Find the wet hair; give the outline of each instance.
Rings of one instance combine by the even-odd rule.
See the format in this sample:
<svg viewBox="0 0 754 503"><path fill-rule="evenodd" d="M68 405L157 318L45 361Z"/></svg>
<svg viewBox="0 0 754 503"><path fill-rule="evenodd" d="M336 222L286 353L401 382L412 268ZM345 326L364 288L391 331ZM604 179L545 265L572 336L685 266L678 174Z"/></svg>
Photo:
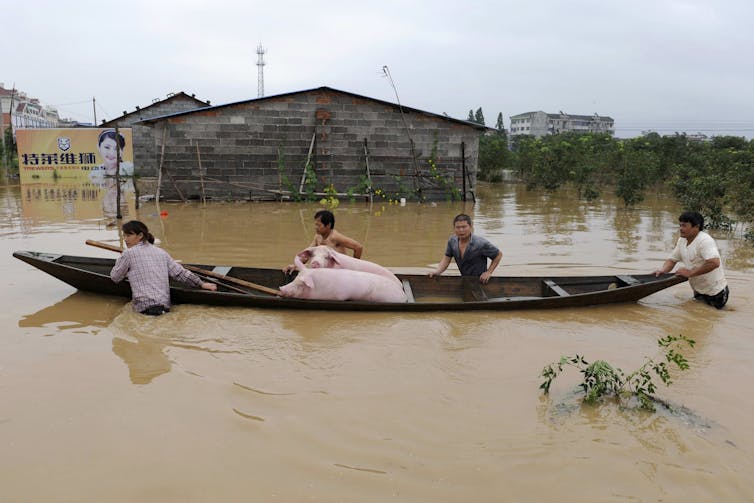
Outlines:
<svg viewBox="0 0 754 503"><path fill-rule="evenodd" d="M143 235L142 241L146 240L150 243L153 244L155 240L154 236L149 232L147 226L140 221L132 220L127 222L122 225L122 229L125 234L132 234L136 235L141 234Z"/></svg>
<svg viewBox="0 0 754 503"><path fill-rule="evenodd" d="M329 226L334 230L335 223L335 219L333 213L328 210L320 210L314 215L315 220L319 219L324 226Z"/></svg>
<svg viewBox="0 0 754 503"><path fill-rule="evenodd" d="M471 227L473 225L472 220L470 216L466 214L459 214L454 218L453 223L455 226L455 223L462 221L463 221L467 222Z"/></svg>
<svg viewBox="0 0 754 503"><path fill-rule="evenodd" d="M106 129L99 134L98 143L98 147L102 144L105 139L111 139L117 143L122 150L125 146L125 139L123 135L118 132L116 137L116 131L113 129Z"/></svg>
<svg viewBox="0 0 754 503"><path fill-rule="evenodd" d="M699 212L689 211L684 211L679 217L679 222L691 224L692 228L698 226L700 231L704 229L704 218Z"/></svg>

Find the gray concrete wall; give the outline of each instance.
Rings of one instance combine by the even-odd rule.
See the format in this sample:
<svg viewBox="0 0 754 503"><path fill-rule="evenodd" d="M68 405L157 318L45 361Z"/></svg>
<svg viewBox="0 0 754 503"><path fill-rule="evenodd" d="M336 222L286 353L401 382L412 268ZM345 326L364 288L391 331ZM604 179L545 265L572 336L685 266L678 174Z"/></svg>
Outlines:
<svg viewBox="0 0 754 503"><path fill-rule="evenodd" d="M290 197L289 192L298 192L311 143L314 136L311 165L316 175L316 184L308 189L319 193L332 184L338 193L361 192L362 177L366 176L368 163L373 187L394 198L441 200L451 197L449 187L462 188L461 145L465 144L466 165L471 183L475 185L480 130L471 126L415 111L404 111L406 127L396 106L327 89L311 91L255 100L159 120L153 123L152 143L146 146L147 135L135 137L135 149L139 150L138 175L156 178L165 137L161 196L171 199L180 197L199 198L203 192L207 198L260 200ZM437 172L431 170L429 161L435 146ZM414 143L416 167L413 162L409 134ZM364 152L365 138L369 156Z"/></svg>

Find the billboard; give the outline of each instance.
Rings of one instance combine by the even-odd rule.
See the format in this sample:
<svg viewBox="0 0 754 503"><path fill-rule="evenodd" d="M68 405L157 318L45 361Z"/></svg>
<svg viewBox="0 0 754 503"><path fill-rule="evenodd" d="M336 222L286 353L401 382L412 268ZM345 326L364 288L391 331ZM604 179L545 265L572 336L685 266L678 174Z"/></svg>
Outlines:
<svg viewBox="0 0 754 503"><path fill-rule="evenodd" d="M16 130L20 180L24 182L36 182L61 178L87 181L102 186L108 178L114 177L116 171L118 148L120 148L120 176L133 176L133 156L132 133L130 128L115 130L111 128L22 129Z"/></svg>

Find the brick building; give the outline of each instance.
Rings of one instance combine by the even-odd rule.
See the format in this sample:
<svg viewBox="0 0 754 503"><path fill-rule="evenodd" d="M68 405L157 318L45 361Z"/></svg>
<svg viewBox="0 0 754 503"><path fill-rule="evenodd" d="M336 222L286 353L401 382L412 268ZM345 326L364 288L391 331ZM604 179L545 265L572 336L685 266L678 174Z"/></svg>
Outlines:
<svg viewBox="0 0 754 503"><path fill-rule="evenodd" d="M330 187L341 195L368 196L368 187L388 193L391 198L443 200L453 195L463 197L476 183L479 137L488 127L327 87L321 87L145 119L133 125L152 128L153 134L134 136L135 162L142 194L156 193L156 179L161 177L160 192L166 198L206 198L244 200L294 199L302 194L321 194Z"/></svg>

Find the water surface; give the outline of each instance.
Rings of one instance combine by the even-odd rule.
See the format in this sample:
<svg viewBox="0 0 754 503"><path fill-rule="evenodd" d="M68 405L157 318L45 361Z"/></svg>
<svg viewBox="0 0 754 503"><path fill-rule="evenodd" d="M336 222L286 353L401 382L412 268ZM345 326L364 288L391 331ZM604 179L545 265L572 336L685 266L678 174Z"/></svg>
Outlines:
<svg viewBox="0 0 754 503"><path fill-rule="evenodd" d="M666 501L754 501L754 435L751 430L754 347L752 272L754 249L735 235L716 234L731 288L731 303L721 312L692 301L688 284L677 285L634 304L562 310L492 313L387 313L284 311L180 305L158 319L134 314L125 300L82 293L11 257L13 249L111 257L113 253L84 245L87 238L121 245L111 201L103 190L47 186L0 186L0 234L4 308L0 316L0 501ZM480 187L477 202L396 206L343 201L335 211L337 229L365 244L365 258L402 272L427 272L441 259L454 215L465 211L474 217L476 232L498 244L505 254L497 275L639 273L652 271L665 259L677 238L677 208L667 196L654 195L634 210L625 210L611 197L585 204L566 191L551 195L532 193L517 185ZM137 209L131 193L122 204L125 217L143 219L172 256L190 262L281 267L312 239L315 203L143 203ZM676 374L673 386L659 390L662 398L686 411L679 415L622 410L614 406L579 407L576 392L578 373L567 373L556 380L550 397L539 394L540 369L563 354L583 354L588 360L605 359L629 371L657 352L657 338L680 333L697 340L688 371Z"/></svg>

